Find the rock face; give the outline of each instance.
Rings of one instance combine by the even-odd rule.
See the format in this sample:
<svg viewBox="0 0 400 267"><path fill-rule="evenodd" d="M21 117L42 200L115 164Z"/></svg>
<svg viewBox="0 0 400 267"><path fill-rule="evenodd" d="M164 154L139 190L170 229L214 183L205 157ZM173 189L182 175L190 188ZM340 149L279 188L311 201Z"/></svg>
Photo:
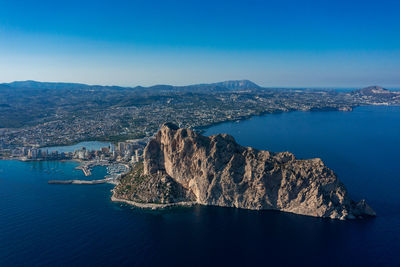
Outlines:
<svg viewBox="0 0 400 267"><path fill-rule="evenodd" d="M168 123L162 127L153 140L148 143L145 149L142 169L131 175L116 188L117 197L123 198L139 202L170 203L185 201L193 201L199 204L241 208L258 210L265 209L279 210L304 215L342 219L375 216L375 212L363 200L357 203L350 199L344 186L337 178L333 171L326 167L320 159L297 160L293 154L288 152L274 153L241 146L236 143L232 136L224 134L207 137L200 135L189 129L180 129L175 125ZM137 180L143 181L138 185Z"/></svg>

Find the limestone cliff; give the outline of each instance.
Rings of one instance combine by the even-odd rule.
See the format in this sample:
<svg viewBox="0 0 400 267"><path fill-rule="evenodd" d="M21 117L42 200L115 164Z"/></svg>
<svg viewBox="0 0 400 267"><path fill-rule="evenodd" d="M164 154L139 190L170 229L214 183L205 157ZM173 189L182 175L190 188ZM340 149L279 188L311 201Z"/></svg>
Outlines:
<svg viewBox="0 0 400 267"><path fill-rule="evenodd" d="M375 212L363 200L357 203L350 199L344 186L337 178L333 171L326 167L320 159L310 159L302 160L296 159L294 155L288 152L275 153L241 146L236 143L232 136L224 134L207 137L200 135L189 129L181 129L172 124L168 123L163 125L153 140L148 143L144 151L144 160L142 164L138 164L132 173L123 178L114 191L114 197L134 201L138 203L156 203L161 204L190 201L200 204L260 210L265 209L279 210L304 215L342 219L370 216L375 216Z"/></svg>

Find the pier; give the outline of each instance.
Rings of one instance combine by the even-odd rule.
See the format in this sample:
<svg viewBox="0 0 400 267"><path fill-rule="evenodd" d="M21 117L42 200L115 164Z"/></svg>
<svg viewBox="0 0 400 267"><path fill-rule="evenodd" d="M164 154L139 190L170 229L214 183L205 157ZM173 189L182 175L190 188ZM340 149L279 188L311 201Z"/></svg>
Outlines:
<svg viewBox="0 0 400 267"><path fill-rule="evenodd" d="M80 165L82 166L75 167L75 169L78 169L82 170L85 176L90 176L92 174L91 171L91 167L88 165Z"/></svg>
<svg viewBox="0 0 400 267"><path fill-rule="evenodd" d="M48 184L85 184L89 185L94 184L99 184L113 182L114 179L112 178L105 178L107 179L93 180L52 180L48 181Z"/></svg>

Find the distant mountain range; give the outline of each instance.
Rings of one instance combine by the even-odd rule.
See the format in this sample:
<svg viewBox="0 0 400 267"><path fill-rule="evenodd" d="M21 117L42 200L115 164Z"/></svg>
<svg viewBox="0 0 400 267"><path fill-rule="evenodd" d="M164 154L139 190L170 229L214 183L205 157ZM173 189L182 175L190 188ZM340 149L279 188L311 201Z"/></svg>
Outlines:
<svg viewBox="0 0 400 267"><path fill-rule="evenodd" d="M262 89L266 90L270 90L273 88L264 88L249 80L232 80L214 83L204 84L198 84L182 86L166 85L161 84L147 87L142 86L130 87L114 86L92 85L77 83L49 82L42 82L30 80L25 81L16 81L9 83L4 83L0 84L0 90L11 90L20 89L25 91L29 91L34 89L47 90L84 90L117 91L135 91L143 93L192 92L200 93L215 92L243 91L248 90L258 90ZM353 94L368 96L390 97L398 95L398 91L392 91L379 86L370 86L364 88L352 91Z"/></svg>
<svg viewBox="0 0 400 267"><path fill-rule="evenodd" d="M28 80L26 81L15 81L10 83L6 83L0 84L0 88L11 88L34 89L103 89L112 89L116 90L125 89L137 90L144 89L149 89L155 91L196 91L200 90L211 91L228 91L241 90L258 89L262 87L248 80L233 80L207 84L199 84L184 86L161 85L157 85L146 87L141 86L131 87L112 86L92 85L77 83L48 82L41 82Z"/></svg>
<svg viewBox="0 0 400 267"><path fill-rule="evenodd" d="M0 85L7 86L13 88L34 89L69 89L100 88L121 89L127 87L112 86L90 85L78 83L74 83L52 82L42 82L30 80L26 80L28 81L16 81L9 83L4 83Z"/></svg>

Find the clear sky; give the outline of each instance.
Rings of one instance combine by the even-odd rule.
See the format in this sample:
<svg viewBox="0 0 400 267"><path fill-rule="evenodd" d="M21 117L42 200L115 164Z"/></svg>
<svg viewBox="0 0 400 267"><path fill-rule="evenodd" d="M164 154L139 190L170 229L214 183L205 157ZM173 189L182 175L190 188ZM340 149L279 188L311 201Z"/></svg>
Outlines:
<svg viewBox="0 0 400 267"><path fill-rule="evenodd" d="M179 85L237 79L249 79L263 86L320 87L359 87L376 84L388 87L400 87L400 1L316 0L228 1L208 0L154 1L150 0L112 1L57 0L45 1L0 0L0 82L23 80L78 82L93 84L122 85L139 85L170 84Z"/></svg>

